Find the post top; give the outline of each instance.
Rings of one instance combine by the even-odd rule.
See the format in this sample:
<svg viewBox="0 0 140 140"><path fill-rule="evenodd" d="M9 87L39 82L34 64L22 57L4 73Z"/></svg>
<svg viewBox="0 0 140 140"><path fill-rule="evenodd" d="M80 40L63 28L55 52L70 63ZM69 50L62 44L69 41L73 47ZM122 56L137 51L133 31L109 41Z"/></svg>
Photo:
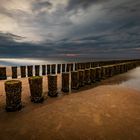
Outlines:
<svg viewBox="0 0 140 140"><path fill-rule="evenodd" d="M5 84L9 85L21 83L21 81L19 80L9 80L5 82Z"/></svg>

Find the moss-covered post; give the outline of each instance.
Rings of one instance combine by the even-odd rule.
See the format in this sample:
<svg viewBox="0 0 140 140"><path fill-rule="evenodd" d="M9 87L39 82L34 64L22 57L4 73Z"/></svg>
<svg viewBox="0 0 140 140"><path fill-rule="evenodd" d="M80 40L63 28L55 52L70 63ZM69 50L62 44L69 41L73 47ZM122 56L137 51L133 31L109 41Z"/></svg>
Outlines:
<svg viewBox="0 0 140 140"><path fill-rule="evenodd" d="M96 68L90 68L90 78L92 83L95 83L96 81Z"/></svg>
<svg viewBox="0 0 140 140"><path fill-rule="evenodd" d="M101 79L101 67L96 67L96 81L100 81Z"/></svg>
<svg viewBox="0 0 140 140"><path fill-rule="evenodd" d="M6 67L0 67L0 80L6 80L7 79L6 72Z"/></svg>
<svg viewBox="0 0 140 140"><path fill-rule="evenodd" d="M26 66L20 66L20 68L21 78L27 77L26 76Z"/></svg>
<svg viewBox="0 0 140 140"><path fill-rule="evenodd" d="M81 87L85 85L85 78L84 80L85 76L85 71L81 69L82 70L78 70L79 74L79 87Z"/></svg>
<svg viewBox="0 0 140 140"><path fill-rule="evenodd" d="M65 72L65 64L62 64L62 72Z"/></svg>
<svg viewBox="0 0 140 140"><path fill-rule="evenodd" d="M85 84L91 84L90 73L90 69L85 69L85 77L84 78Z"/></svg>
<svg viewBox="0 0 140 140"><path fill-rule="evenodd" d="M52 97L56 97L58 95L57 86L57 75L48 75L48 96Z"/></svg>
<svg viewBox="0 0 140 140"><path fill-rule="evenodd" d="M30 91L31 96L30 97L32 102L37 103L38 103L42 102L44 98L43 97L43 84L42 80L43 82L43 77L39 76L32 76L34 77L29 77L28 79L29 83Z"/></svg>
<svg viewBox="0 0 140 140"><path fill-rule="evenodd" d="M39 76L40 74L40 66L39 65L35 65L35 76Z"/></svg>
<svg viewBox="0 0 140 140"><path fill-rule="evenodd" d="M51 67L51 74L56 74L56 64L52 64Z"/></svg>
<svg viewBox="0 0 140 140"><path fill-rule="evenodd" d="M47 75L51 74L50 73L50 65L47 65Z"/></svg>
<svg viewBox="0 0 140 140"><path fill-rule="evenodd" d="M28 77L34 76L33 75L33 66L27 66Z"/></svg>
<svg viewBox="0 0 140 140"><path fill-rule="evenodd" d="M75 89L75 90L79 89L79 75L78 71L75 71L71 72L71 89Z"/></svg>
<svg viewBox="0 0 140 140"><path fill-rule="evenodd" d="M57 67L57 74L60 74L61 72L61 64L58 64Z"/></svg>
<svg viewBox="0 0 140 140"><path fill-rule="evenodd" d="M8 112L20 110L22 107L21 99L22 85L21 81L17 80L9 80L5 82L5 86L6 98L6 108L5 108Z"/></svg>
<svg viewBox="0 0 140 140"><path fill-rule="evenodd" d="M42 74L43 76L46 75L46 65L42 65Z"/></svg>
<svg viewBox="0 0 140 140"><path fill-rule="evenodd" d="M68 72L64 72L66 73L62 73L62 91L65 92L69 92L70 91L69 87L70 81L69 82L70 78L70 73Z"/></svg>
<svg viewBox="0 0 140 140"><path fill-rule="evenodd" d="M17 68L18 67L14 66L10 68L12 68L12 78L17 78Z"/></svg>

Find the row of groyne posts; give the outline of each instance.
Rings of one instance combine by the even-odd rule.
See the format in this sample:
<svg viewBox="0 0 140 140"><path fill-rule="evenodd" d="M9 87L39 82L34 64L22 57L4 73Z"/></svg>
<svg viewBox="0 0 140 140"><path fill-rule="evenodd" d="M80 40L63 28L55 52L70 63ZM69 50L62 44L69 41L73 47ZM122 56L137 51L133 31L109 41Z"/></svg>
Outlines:
<svg viewBox="0 0 140 140"><path fill-rule="evenodd" d="M46 65L42 65L42 73L40 76L40 65L35 65L35 74L33 77L33 66L20 66L20 68L21 78L28 77L30 92L31 96L31 101L35 103L39 103L43 101L44 100L43 93L43 76L47 75L48 77L48 96L52 97L56 97L58 94L57 78L57 74L61 74L62 86L62 92L67 93L72 89L73 90L77 90L85 85L89 85L108 78L118 74L124 73L140 65L140 60L124 60L120 61L114 61L92 62L78 63L60 64ZM18 76L17 71L17 67L13 66L15 67L11 67L12 73L12 80L8 80L4 82L5 87L6 97L6 111L16 111L21 109L22 107L21 95L22 91L22 82L19 80L15 80ZM6 67L0 67L0 80L5 80L7 79L6 72ZM57 67L57 73L56 70L56 65Z"/></svg>

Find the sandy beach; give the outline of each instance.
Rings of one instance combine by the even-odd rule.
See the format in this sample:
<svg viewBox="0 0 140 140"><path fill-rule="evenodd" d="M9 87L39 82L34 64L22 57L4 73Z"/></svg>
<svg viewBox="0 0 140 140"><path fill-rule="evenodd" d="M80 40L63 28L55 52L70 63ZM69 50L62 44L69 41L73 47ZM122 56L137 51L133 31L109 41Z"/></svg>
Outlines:
<svg viewBox="0 0 140 140"><path fill-rule="evenodd" d="M60 94L57 98L53 98L47 97L47 79L46 75L43 79L43 89L45 97L45 101L41 104L35 104L30 102L30 95L28 83L28 79L26 78L21 79L23 87L22 96L22 100L23 106L22 110L18 112L8 113L4 110L5 102L4 81L0 81L0 140L58 140L122 140L139 140L140 136L140 91L131 88L123 87L115 85L106 85L110 81L115 81L111 79L103 81L100 85L94 87L94 85L84 87L79 91L74 91L68 95ZM61 87L61 79L59 74L58 76L58 88L60 93ZM116 80L118 76L115 76L114 79ZM121 76L127 79L124 75Z"/></svg>

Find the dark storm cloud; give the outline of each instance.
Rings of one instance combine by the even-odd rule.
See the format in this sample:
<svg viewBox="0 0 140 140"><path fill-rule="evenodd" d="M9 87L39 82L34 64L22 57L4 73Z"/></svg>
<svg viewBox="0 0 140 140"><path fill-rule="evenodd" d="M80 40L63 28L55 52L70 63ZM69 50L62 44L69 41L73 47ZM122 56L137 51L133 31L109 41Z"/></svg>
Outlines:
<svg viewBox="0 0 140 140"><path fill-rule="evenodd" d="M106 1L108 0L69 0L69 2L67 8L68 12L70 10L81 8L84 8L85 9L89 7L93 4L96 4L101 3Z"/></svg>
<svg viewBox="0 0 140 140"><path fill-rule="evenodd" d="M77 54L81 57L108 57L113 58L122 57L139 57L140 51L140 40L139 42L140 34L140 1L134 0L116 0L118 1L110 0L70 0L65 6L65 3L61 1L61 4L57 5L55 0L49 1L39 1L33 0L33 2L30 9L25 10L21 9L15 10L11 12L9 9L4 8L0 8L0 13L12 18L17 21L19 25L19 29L23 29L20 31L28 34L32 33L34 37L30 36L35 40L28 42L21 41L27 38L25 34L25 38L14 30L14 32L7 33L1 32L0 35L0 57L37 57L41 58L48 57L61 57L62 55L73 54ZM44 41L39 42L35 42L38 36ZM77 12L70 12L75 11Z"/></svg>
<svg viewBox="0 0 140 140"><path fill-rule="evenodd" d="M53 6L53 5L51 2L47 1L35 1L32 5L33 12L34 11L39 11L45 8L47 9L51 9Z"/></svg>

